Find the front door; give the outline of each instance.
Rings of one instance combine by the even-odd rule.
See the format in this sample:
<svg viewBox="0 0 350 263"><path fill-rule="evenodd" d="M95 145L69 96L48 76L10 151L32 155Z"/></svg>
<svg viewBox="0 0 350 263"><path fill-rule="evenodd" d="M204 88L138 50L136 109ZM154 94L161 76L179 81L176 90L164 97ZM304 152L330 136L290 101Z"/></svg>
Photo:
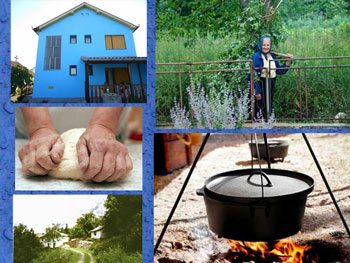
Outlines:
<svg viewBox="0 0 350 263"><path fill-rule="evenodd" d="M106 77L106 81L108 84L109 85L118 85L122 83L125 84L129 85L130 84L130 80L129 73L127 68L107 68L105 69Z"/></svg>

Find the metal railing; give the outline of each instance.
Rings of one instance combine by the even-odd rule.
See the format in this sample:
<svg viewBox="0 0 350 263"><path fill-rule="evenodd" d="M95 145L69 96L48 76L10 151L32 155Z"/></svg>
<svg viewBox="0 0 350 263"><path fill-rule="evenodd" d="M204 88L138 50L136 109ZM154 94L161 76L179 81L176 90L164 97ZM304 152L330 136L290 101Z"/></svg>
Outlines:
<svg viewBox="0 0 350 263"><path fill-rule="evenodd" d="M254 81L254 72L258 69L268 69L263 67L255 68L252 60L229 60L227 61L194 62L156 63L157 69L162 66L163 67L178 66L178 70L166 71L156 71L156 75L178 74L178 78L180 98L180 106L183 107L182 79L181 81L182 74L188 74L190 79L190 89L193 90L193 74L228 72L233 72L244 71L249 72L250 79L247 80L250 90L252 106L251 104L251 116L253 121L255 116ZM313 118L309 116L308 93L307 69L318 69L341 68L350 68L349 64L345 65L337 65L315 66L297 66L283 67L278 69L298 70L299 103L300 107L300 118L280 118L277 120L335 120L335 118ZM196 70L195 71L194 66L205 65L235 64L233 63L249 63L249 67L243 68L210 69ZM293 61L335 60L350 60L350 56L335 56L331 57L321 57L299 58L292 58ZM304 90L303 92L301 76L302 69L304 76ZM305 107L306 113L303 112L302 101L304 95ZM286 61L289 59L275 59L272 61ZM272 60L269 60L269 68L270 64ZM187 71L184 67L188 67ZM346 118L342 120L350 120Z"/></svg>

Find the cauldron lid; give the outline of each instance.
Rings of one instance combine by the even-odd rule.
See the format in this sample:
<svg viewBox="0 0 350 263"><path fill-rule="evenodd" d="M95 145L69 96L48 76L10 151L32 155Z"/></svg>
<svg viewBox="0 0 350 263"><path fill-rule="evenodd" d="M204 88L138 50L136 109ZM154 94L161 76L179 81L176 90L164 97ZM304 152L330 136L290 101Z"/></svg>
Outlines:
<svg viewBox="0 0 350 263"><path fill-rule="evenodd" d="M242 170L236 170L227 172L210 177L205 184L205 191L208 196L220 199L242 201L244 202L257 200L262 198L261 176L259 169L246 169ZM310 193L313 189L314 180L310 177L304 174L298 173L293 171L273 169L261 169L267 175L272 185L269 185L268 181L263 176L264 192L264 198L269 199L274 199L282 197L284 198L288 196L303 195Z"/></svg>

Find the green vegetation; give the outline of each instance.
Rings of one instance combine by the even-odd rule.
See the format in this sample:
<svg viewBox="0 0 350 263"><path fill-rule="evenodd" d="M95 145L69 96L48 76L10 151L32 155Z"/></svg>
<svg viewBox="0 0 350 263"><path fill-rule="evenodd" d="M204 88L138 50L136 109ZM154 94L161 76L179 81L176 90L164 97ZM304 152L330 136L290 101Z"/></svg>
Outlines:
<svg viewBox="0 0 350 263"><path fill-rule="evenodd" d="M100 220L94 213L90 212L90 213L83 214L80 218L77 219L76 224L73 228L70 229L69 234L70 239L77 238L81 238L86 239L88 238L92 235L89 231L95 228L100 225Z"/></svg>
<svg viewBox="0 0 350 263"><path fill-rule="evenodd" d="M16 90L17 87L21 89L22 91L27 85L31 85L32 83L32 77L29 72L27 68L23 66L19 65L16 66L12 67L11 68L11 94L13 94L17 91Z"/></svg>
<svg viewBox="0 0 350 263"><path fill-rule="evenodd" d="M33 263L76 263L80 260L81 256L80 254L75 252L71 251L61 248L55 248L53 249L49 248L45 248L38 258L33 261ZM26 262L28 261L23 261Z"/></svg>
<svg viewBox="0 0 350 263"><path fill-rule="evenodd" d="M34 233L33 229L28 230L26 226L22 224L17 225L19 226L14 226L14 263L24 263L22 262L31 263L76 263L80 258L80 254L69 251L59 248L44 248L39 239Z"/></svg>
<svg viewBox="0 0 350 263"><path fill-rule="evenodd" d="M190 62L241 59L250 59L254 51L254 47L262 35L269 34L273 39L273 49L283 53L291 53L296 58L340 56L350 56L349 44L350 34L350 1L344 0L295 1L297 0L284 1L272 19L263 17L267 14L273 14L280 0L211 1L207 2L197 0L177 1L157 1L157 49L156 62ZM350 94L350 68L333 68L329 69L306 69L307 78L309 117L317 117L332 118L339 112L350 114L350 104L348 98ZM303 98L303 106L299 105L299 74L297 70L291 70L285 75L278 77L274 101L275 111L277 118L297 117L301 107L305 113L305 98ZM156 81L156 107L158 124L170 121L170 109L174 104L174 96L180 102L179 79L178 74L169 74L163 75L157 74ZM248 71L236 74L230 73L211 73L193 74L194 85L199 83L209 89L219 89L226 84L236 90L239 85L246 87ZM305 66L350 65L350 59L345 60L332 60L294 61L292 65L296 67ZM186 87L190 86L189 74L182 74L181 82L184 105L188 108L188 99L186 95ZM193 66L193 70L206 69L228 68L233 66L216 66ZM158 66L156 71L177 71L179 66ZM223 10L228 2L232 5L229 18ZM304 69L301 73L302 93L304 97ZM189 66L181 66L181 71L189 71ZM273 7L269 12L265 8L269 5ZM234 67L248 67L242 63ZM213 6L218 9L218 13L213 12ZM199 27L205 23L206 27Z"/></svg>
<svg viewBox="0 0 350 263"><path fill-rule="evenodd" d="M102 220L102 224L104 228L103 235L103 239L98 242L94 243L91 249L97 262L98 263L112 263L116 262L125 263L142 263L142 197L139 195L127 195L123 196L117 195L109 195L105 203L106 212Z"/></svg>
<svg viewBox="0 0 350 263"><path fill-rule="evenodd" d="M13 233L14 241L14 263L21 263L25 262L30 263L40 254L43 249L43 247L39 240L34 233L33 229L28 230L26 226L22 224L17 225L19 226L14 226L14 235Z"/></svg>

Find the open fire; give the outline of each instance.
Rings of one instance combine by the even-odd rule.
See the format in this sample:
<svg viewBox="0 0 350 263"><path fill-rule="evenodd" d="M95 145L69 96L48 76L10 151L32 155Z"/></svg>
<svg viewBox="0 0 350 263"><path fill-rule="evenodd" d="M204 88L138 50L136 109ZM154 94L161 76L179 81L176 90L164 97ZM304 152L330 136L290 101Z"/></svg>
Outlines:
<svg viewBox="0 0 350 263"><path fill-rule="evenodd" d="M252 261L257 263L260 262L276 262L299 263L314 263L318 262L318 256L312 253L311 246L307 245L300 245L294 242L291 238L286 238L288 239L283 239L277 242L270 243L260 242L244 242L240 241L228 240L231 246L229 251L222 255L227 261L232 263L239 262L250 262Z"/></svg>

